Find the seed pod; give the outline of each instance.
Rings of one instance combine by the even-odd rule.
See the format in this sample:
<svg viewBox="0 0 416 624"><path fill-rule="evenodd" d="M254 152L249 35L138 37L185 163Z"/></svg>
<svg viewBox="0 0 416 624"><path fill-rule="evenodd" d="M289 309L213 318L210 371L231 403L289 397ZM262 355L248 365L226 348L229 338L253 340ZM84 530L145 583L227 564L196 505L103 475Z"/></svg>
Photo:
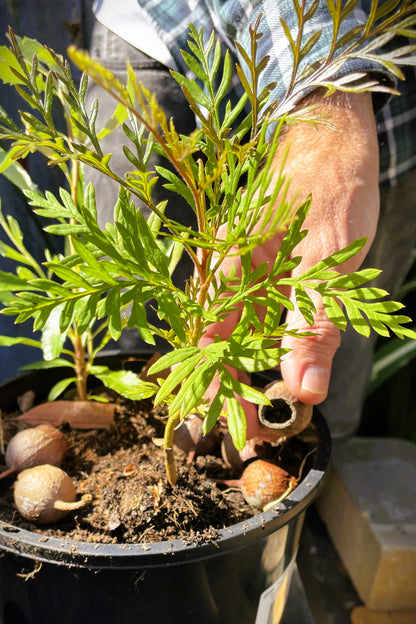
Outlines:
<svg viewBox="0 0 416 624"><path fill-rule="evenodd" d="M47 464L23 470L18 476L14 490L14 500L19 513L28 520L37 524L47 524L56 522L65 516L70 511L86 505L87 497L82 500L75 502L76 492L74 485L70 477L60 468Z"/></svg>
<svg viewBox="0 0 416 624"><path fill-rule="evenodd" d="M13 436L8 445L5 456L6 463L8 467L0 476L2 478L15 471L19 472L37 465L45 464L60 465L68 447L67 440L63 433L56 428L48 424L44 424L22 430Z"/></svg>
<svg viewBox="0 0 416 624"><path fill-rule="evenodd" d="M191 415L183 421L175 430L174 435L174 445L182 451L188 458L191 463L195 456L200 455L205 455L211 452L216 446L218 439L218 430L215 426L211 431L204 435L202 429L203 420L198 415Z"/></svg>
<svg viewBox="0 0 416 624"><path fill-rule="evenodd" d="M276 500L284 494L295 480L287 471L273 463L259 459L250 463L245 469L240 479L221 481L226 485L240 488L247 503L255 509L262 509L268 504Z"/></svg>
<svg viewBox="0 0 416 624"><path fill-rule="evenodd" d="M230 433L226 432L223 437L221 445L221 453L226 465L239 471L242 469L244 462L245 462L256 457L261 450L261 441L256 438L247 441L244 447L241 451L238 451L235 446Z"/></svg>
<svg viewBox="0 0 416 624"><path fill-rule="evenodd" d="M283 380L273 382L266 387L264 393L271 402L271 406L263 405L259 406L258 415L261 424L270 430L275 434L276 438L283 437L290 437L298 434L304 430L309 424L311 420L313 412L313 406L305 404L297 399L288 389Z"/></svg>
<svg viewBox="0 0 416 624"><path fill-rule="evenodd" d="M226 432L223 437L221 444L221 451L222 457L227 466L238 470L242 470L243 461L238 450L236 448L229 432Z"/></svg>

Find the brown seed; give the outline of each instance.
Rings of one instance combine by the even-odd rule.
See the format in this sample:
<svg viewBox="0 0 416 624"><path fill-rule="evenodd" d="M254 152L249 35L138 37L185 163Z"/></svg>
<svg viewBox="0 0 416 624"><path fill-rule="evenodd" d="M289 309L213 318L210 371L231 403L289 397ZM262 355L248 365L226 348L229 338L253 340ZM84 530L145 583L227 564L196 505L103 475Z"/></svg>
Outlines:
<svg viewBox="0 0 416 624"><path fill-rule="evenodd" d="M37 524L47 524L55 522L64 517L70 511L85 505L85 500L75 502L76 492L74 485L70 477L60 468L47 464L23 470L18 476L14 490L14 499L16 507L22 516L28 520Z"/></svg>
<svg viewBox="0 0 416 624"><path fill-rule="evenodd" d="M204 435L202 429L203 420L197 415L190 415L175 429L174 436L174 445L184 453L188 457L188 461L191 462L195 456L209 454L215 447L218 440L218 430L215 426L211 431Z"/></svg>
<svg viewBox="0 0 416 624"><path fill-rule="evenodd" d="M221 444L221 451L222 457L227 466L235 469L239 471L241 470L243 463L240 453L236 448L229 432L225 432Z"/></svg>
<svg viewBox="0 0 416 624"><path fill-rule="evenodd" d="M225 431L221 445L221 453L226 465L239 471L243 468L243 463L258 456L262 449L262 441L255 438L247 441L244 447L241 451L238 451L235 446L230 433Z"/></svg>
<svg viewBox="0 0 416 624"><path fill-rule="evenodd" d="M8 469L1 474L0 478L15 471L19 472L37 465L45 464L60 465L68 447L67 440L63 433L53 426L47 424L44 424L22 430L13 436L10 441L6 451L5 458Z"/></svg>
<svg viewBox="0 0 416 624"><path fill-rule="evenodd" d="M273 463L258 459L249 464L245 469L240 479L222 482L230 486L235 486L240 488L247 503L254 508L258 509L262 509L268 504L276 500L286 492L294 479L287 471Z"/></svg>

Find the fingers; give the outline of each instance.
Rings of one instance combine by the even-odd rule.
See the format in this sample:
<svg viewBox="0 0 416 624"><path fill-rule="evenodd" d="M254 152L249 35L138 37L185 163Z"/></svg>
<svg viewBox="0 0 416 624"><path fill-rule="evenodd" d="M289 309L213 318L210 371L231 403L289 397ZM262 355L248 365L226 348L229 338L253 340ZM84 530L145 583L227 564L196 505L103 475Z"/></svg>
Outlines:
<svg viewBox="0 0 416 624"><path fill-rule="evenodd" d="M282 341L282 347L289 348L290 352L283 357L281 364L281 373L291 392L302 401L308 404L317 404L322 402L327 396L333 357L340 344L340 332L328 319L323 309L320 298L312 295L317 311L313 327L310 327L297 309L287 314L288 329L295 329L313 332L314 336L296 338L286 335Z"/></svg>
<svg viewBox="0 0 416 624"><path fill-rule="evenodd" d="M341 273L347 273L358 269L367 253L376 230L379 208L378 173L378 144L370 94L354 95L340 95L329 99L324 106L338 131L322 126L316 133L312 127L300 124L287 136L291 143L288 162L293 171L294 190L304 188L312 191L312 206L305 222L305 228L310 232L295 250L303 259L291 275L298 276L317 262L346 246L357 238L367 237L367 243L358 254L338 268ZM288 328L315 332L315 336L304 338L285 336L281 345L292 350L282 359L281 372L291 391L301 400L310 404L321 403L327 396L333 357L340 343L340 332L328 321L319 295L309 293L317 309L314 326L310 328L297 308L287 313Z"/></svg>

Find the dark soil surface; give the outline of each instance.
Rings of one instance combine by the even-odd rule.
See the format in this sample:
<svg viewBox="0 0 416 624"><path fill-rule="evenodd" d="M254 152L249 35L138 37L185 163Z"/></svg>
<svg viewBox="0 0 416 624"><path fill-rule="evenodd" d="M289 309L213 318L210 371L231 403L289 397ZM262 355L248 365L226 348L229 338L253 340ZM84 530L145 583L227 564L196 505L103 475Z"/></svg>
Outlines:
<svg viewBox="0 0 416 624"><path fill-rule="evenodd" d="M179 478L176 486L169 486L165 475L164 454L160 446L164 425L164 415L146 402L124 402L117 408L115 421L110 429L76 430L67 425L60 427L68 438L69 450L61 467L72 477L79 497L89 493L93 500L82 508L70 513L54 526L38 527L22 518L13 504L13 485L16 477L12 475L0 481L0 520L49 536L88 542L113 543L147 543L178 538L188 542L215 540L218 530L244 520L257 512L247 505L240 491L217 484L217 480L235 478L240 476L225 466L218 448L210 455L196 457L191 464L180 450L175 451ZM275 457L296 476L307 446L298 437L272 449ZM3 416L3 447L16 429L16 421L10 416ZM5 460L0 454L0 464Z"/></svg>

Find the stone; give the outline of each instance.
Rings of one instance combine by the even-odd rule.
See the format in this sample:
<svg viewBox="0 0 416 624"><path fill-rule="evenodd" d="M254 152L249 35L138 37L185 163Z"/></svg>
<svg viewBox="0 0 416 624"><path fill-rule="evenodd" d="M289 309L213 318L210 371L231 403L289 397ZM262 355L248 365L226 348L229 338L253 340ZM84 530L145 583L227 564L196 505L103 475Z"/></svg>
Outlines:
<svg viewBox="0 0 416 624"><path fill-rule="evenodd" d="M364 605L371 609L389 610L416 609L416 445L404 440L385 438L359 438L355 437L333 448L332 468L324 491L317 501L318 511L325 524L331 539Z"/></svg>
<svg viewBox="0 0 416 624"><path fill-rule="evenodd" d="M362 606L354 609L351 615L351 624L415 624L416 620L416 610L384 611L380 611L372 610L366 607Z"/></svg>

